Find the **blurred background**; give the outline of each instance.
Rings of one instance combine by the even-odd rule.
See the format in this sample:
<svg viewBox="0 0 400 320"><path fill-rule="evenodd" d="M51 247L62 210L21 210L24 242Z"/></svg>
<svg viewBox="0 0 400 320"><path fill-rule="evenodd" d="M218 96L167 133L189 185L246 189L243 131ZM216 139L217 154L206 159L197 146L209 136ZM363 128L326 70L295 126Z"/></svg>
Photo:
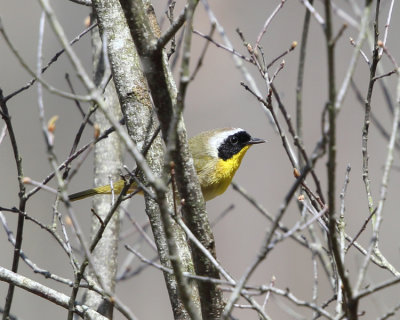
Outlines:
<svg viewBox="0 0 400 320"><path fill-rule="evenodd" d="M229 53L210 44L203 65L188 91L184 116L189 137L209 129L228 126L244 128L254 136L266 139L268 143L254 147L248 153L234 179L274 216L294 181L291 166L280 139L257 101L240 84L244 79ZM270 224L256 209L230 187L227 193L206 204L211 222L224 211L231 208L226 216L214 226L218 259L235 279L240 278L248 265L255 259ZM361 135L365 111L350 88L337 120L337 201L342 188L347 165L351 165L350 182L345 199L347 234L355 235L369 214L362 176ZM321 27L312 17L306 58L303 101L305 149L311 154L321 134L321 114L327 100L327 78L325 38ZM24 175L41 182L52 170L47 158L38 112L36 86L9 100L8 105L23 161ZM250 279L249 284L268 284L274 276L276 288L288 289L300 299L311 300L313 279L311 253L288 239L277 246ZM118 284L117 294L140 319L173 319L162 274L149 266L138 276ZM248 42L254 43L266 20L280 1L231 1L210 1L211 8L236 49L246 55L246 50L235 30L239 27ZM35 0L0 1L0 17L7 34L29 66L35 70L39 22L41 7ZM293 41L300 42L305 10L300 1L287 1L270 25L261 42L267 62L288 49ZM49 234L27 220L22 249L40 267L67 278L73 278L68 258ZM396 149L380 237L381 251L395 267L400 268L398 227L400 222L399 171L399 153ZM55 135L55 151L60 164L68 155L81 120L80 113L73 102L44 91L46 119L58 114ZM66 310L17 288L11 312L21 319L58 319L66 316ZM0 207L18 207L18 185L15 163L10 142L7 135L0 145ZM20 88L31 79L5 44L4 39L0 37L0 86L5 96ZM275 81L276 87L294 122L299 47L284 57L285 66ZM369 137L370 175L374 202L378 204L383 167L387 154L387 142L372 124ZM51 3L70 40L85 29L84 22L91 9L65 0ZM362 300L360 310L366 310L366 319L373 319L398 304L399 287L392 287L369 299ZM69 91L65 78L68 72L77 93L85 93L67 58L64 54L45 74L44 78L59 89ZM336 51L337 89L341 85L353 52L349 37L356 39L359 31L349 25L338 42ZM27 213L45 224L51 224L55 195L41 191L28 202ZM274 319L293 319L294 315L289 313L287 306L293 307L305 320L313 315L308 309L299 309L280 297L271 297L265 310ZM387 131L391 132L392 118L377 82L373 96L372 111ZM70 194L92 186L93 166L90 155L68 187ZM392 55L399 60L400 48L397 33L400 27L400 11L396 2L386 44ZM2 226L0 226L0 266L11 269L13 249ZM91 73L91 44L89 33L73 46L87 70ZM20 273L68 295L72 289L34 274L21 260ZM44 65L61 47L47 23L44 42ZM360 57L354 79L365 99L369 77L369 68ZM88 239L91 199L73 204ZM210 31L210 23L203 6L199 4L195 17L194 29L206 34ZM143 199L135 196L127 210L143 225L146 221ZM123 224L120 258L122 264L128 254L122 245L137 243L138 235L128 235L132 225ZM366 280L371 286L391 277L390 273L371 265ZM354 248L346 261L351 279L355 281L356 271L364 259ZM293 200L282 222L290 228L300 217L297 203ZM192 70L206 41L193 34ZM321 269L318 303L332 298ZM326 158L317 162L316 171L322 181L322 189L326 192ZM381 1L380 30L383 35L390 1ZM254 66L246 65L265 96L265 85ZM256 313L248 310L236 310L234 315L241 319L256 319ZM357 21L350 2L340 0L335 3ZM17 215L3 211L10 229L15 232ZM396 75L386 79L393 103L395 99ZM153 2L159 19L165 15L166 1ZM365 247L369 244L371 229L369 225L359 240ZM81 141L81 146L93 138L93 129L88 126ZM3 306L8 284L0 282L0 305ZM138 250L150 259L155 253L144 243ZM394 68L385 55L381 62L386 73ZM345 21L334 15L335 34ZM366 43L363 48L369 58L372 52ZM323 6L317 0L316 9L323 14ZM178 1L176 15L185 3ZM287 128L279 114L280 122L289 137ZM222 43L220 36L215 32L215 41ZM127 165L132 165L132 159L126 159ZM136 260L133 269L142 264ZM114 318L123 319L117 311ZM57 187L53 180L49 185ZM258 299L262 305L264 297ZM354 1L361 6L364 2Z"/></svg>

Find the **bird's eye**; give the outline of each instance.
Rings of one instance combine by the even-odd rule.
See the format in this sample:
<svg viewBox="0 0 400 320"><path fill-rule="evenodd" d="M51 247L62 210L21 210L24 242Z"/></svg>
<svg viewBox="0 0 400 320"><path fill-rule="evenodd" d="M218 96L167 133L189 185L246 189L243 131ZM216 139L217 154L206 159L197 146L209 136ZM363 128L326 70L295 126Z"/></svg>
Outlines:
<svg viewBox="0 0 400 320"><path fill-rule="evenodd" d="M230 139L230 142L233 144L237 144L238 142L238 138L236 136L232 136Z"/></svg>

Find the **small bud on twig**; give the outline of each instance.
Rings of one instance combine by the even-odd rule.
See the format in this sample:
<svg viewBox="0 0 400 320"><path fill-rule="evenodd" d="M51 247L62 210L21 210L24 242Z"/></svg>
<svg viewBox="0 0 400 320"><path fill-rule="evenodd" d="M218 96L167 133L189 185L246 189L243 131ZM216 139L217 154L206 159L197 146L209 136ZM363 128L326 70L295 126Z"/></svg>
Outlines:
<svg viewBox="0 0 400 320"><path fill-rule="evenodd" d="M64 220L66 225L68 226L72 226L72 221L70 217L69 216L65 216L65 219Z"/></svg>
<svg viewBox="0 0 400 320"><path fill-rule="evenodd" d="M93 127L94 127L94 138L97 139L100 135L100 129L99 125L95 123Z"/></svg>
<svg viewBox="0 0 400 320"><path fill-rule="evenodd" d="M48 122L47 128L49 132L54 133L56 127L55 124L59 117L60 116L56 115L52 117L51 117Z"/></svg>
<svg viewBox="0 0 400 320"><path fill-rule="evenodd" d="M25 184L30 184L31 182L31 178L29 177L23 177L22 181L24 185Z"/></svg>
<svg viewBox="0 0 400 320"><path fill-rule="evenodd" d="M248 43L247 45L247 49L250 54L253 54L254 52L253 48L252 48L251 44Z"/></svg>
<svg viewBox="0 0 400 320"><path fill-rule="evenodd" d="M86 28L90 26L91 22L91 20L90 16L87 16L84 20L84 25Z"/></svg>

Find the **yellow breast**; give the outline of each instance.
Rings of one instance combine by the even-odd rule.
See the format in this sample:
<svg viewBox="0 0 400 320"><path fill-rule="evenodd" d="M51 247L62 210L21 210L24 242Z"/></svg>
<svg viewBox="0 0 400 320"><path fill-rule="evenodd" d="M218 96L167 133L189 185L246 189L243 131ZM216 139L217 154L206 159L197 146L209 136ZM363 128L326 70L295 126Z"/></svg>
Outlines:
<svg viewBox="0 0 400 320"><path fill-rule="evenodd" d="M236 172L239 167L244 156L250 146L245 146L241 151L229 159L225 160L219 159L212 163L212 165L206 170L202 172L198 172L199 177L203 195L205 200L208 201L225 192L232 180Z"/></svg>

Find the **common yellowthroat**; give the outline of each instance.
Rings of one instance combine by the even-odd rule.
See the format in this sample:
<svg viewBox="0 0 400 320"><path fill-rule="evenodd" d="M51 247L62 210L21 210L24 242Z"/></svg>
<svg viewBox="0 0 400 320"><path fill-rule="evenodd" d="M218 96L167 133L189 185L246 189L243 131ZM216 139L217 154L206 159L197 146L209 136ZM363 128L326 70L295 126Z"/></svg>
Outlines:
<svg viewBox="0 0 400 320"><path fill-rule="evenodd" d="M197 172L204 199L208 201L220 195L226 191L240 165L243 158L249 148L254 144L264 143L265 139L253 138L245 130L238 128L223 128L209 131L203 132L189 139L188 144L194 161L194 165ZM69 196L70 201L74 201L99 194L110 194L112 190L110 185L105 185L73 194ZM113 184L113 190L115 194L120 193L124 186L125 180L119 180ZM136 192L137 188L134 183L129 189L128 193Z"/></svg>

